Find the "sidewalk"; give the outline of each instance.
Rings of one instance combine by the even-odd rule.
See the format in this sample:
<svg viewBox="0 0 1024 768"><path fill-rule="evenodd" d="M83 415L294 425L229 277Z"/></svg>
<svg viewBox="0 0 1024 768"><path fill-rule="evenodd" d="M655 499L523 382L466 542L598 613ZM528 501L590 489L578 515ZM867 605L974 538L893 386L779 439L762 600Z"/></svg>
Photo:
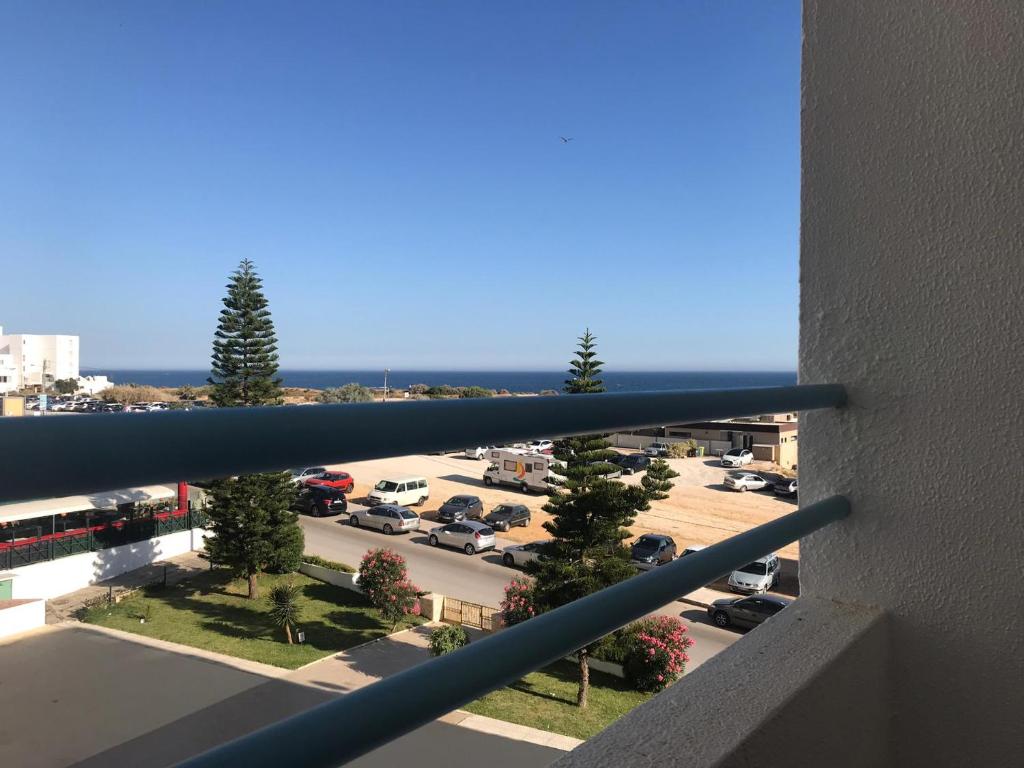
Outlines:
<svg viewBox="0 0 1024 768"><path fill-rule="evenodd" d="M87 605L106 598L112 594L115 598L119 595L162 580L166 567L167 584L176 583L198 572L209 569L209 563L198 556L198 552L193 551L157 562L62 596L47 600L46 609L46 624L55 624L74 619L77 612Z"/></svg>

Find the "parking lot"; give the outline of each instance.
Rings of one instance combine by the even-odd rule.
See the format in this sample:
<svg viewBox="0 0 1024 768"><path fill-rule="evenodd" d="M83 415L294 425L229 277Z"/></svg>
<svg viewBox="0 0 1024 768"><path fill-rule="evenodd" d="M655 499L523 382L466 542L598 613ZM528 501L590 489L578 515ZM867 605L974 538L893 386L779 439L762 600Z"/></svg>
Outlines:
<svg viewBox="0 0 1024 768"><path fill-rule="evenodd" d="M668 499L653 502L649 511L640 513L631 529L634 534L660 533L672 536L680 550L688 546L711 544L775 519L796 509L796 501L765 492L740 493L725 488L722 483L729 470L722 468L717 458L668 459L669 464L679 473ZM481 478L488 462L464 458L460 452L443 455L413 455L335 465L331 467L349 472L356 481L351 500L360 501L378 480L401 475L418 475L428 478L431 496L424 506L415 510L427 521L436 520L436 510L450 496L469 493L479 496L488 511L501 502L521 503L531 508L533 517L529 528L518 527L500 535L503 539L525 542L548 537L542 526L549 516L541 510L547 498L541 494L525 494L512 487L485 486ZM798 544L793 544L778 551L783 563L780 593L797 595ZM640 483L641 474L622 478L625 483ZM746 468L756 472L763 468L756 464Z"/></svg>

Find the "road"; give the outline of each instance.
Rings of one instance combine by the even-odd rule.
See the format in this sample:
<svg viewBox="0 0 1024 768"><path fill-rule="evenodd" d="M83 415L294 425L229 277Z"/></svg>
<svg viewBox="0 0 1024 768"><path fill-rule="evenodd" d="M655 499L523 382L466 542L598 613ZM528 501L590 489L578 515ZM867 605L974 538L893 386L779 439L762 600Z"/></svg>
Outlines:
<svg viewBox="0 0 1024 768"><path fill-rule="evenodd" d="M378 531L346 525L348 517L343 516L328 518L313 518L302 516L301 522L306 538L306 552L355 566L369 548L386 547L402 555L406 560L411 578L419 588L490 606L498 606L504 595L504 588L518 571L502 566L499 554L489 552L470 557L459 551L429 547L426 532L434 524L426 521L424 531L406 535L386 536ZM658 612L683 619L695 643L690 652L690 670L736 641L741 635L733 630L719 628L709 623L702 609L676 602L666 606ZM507 543L498 538L498 549Z"/></svg>

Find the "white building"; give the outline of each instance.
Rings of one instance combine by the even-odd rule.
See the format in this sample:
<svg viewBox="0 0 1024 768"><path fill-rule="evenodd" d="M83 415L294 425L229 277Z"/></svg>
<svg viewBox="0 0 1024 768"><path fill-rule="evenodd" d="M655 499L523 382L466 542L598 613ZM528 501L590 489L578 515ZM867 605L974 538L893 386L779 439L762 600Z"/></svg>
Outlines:
<svg viewBox="0 0 1024 768"><path fill-rule="evenodd" d="M79 379L79 337L70 335L5 334L0 326L0 393L16 391L24 387L39 386L45 382L48 386L58 379Z"/></svg>
<svg viewBox="0 0 1024 768"><path fill-rule="evenodd" d="M80 376L77 378L78 388L78 392L90 395L96 395L114 384L106 375L89 375L87 376Z"/></svg>

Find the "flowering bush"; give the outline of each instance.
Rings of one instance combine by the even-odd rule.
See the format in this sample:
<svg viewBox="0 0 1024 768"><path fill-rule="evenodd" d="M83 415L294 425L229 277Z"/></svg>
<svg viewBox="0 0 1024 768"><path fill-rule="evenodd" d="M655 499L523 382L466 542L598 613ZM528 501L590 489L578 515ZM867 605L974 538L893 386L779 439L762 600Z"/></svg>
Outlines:
<svg viewBox="0 0 1024 768"><path fill-rule="evenodd" d="M372 604L380 613L383 620L392 625L392 632L406 615L419 615L420 609L418 598L419 590L409 580L405 560L398 554L386 549L369 550L360 562L358 584Z"/></svg>
<svg viewBox="0 0 1024 768"><path fill-rule="evenodd" d="M686 650L693 645L693 640L686 635L686 627L678 618L667 616L656 616L638 621L628 628L628 651L625 658L624 671L627 679L638 691L651 692L661 691L684 674L685 665L689 660Z"/></svg>
<svg viewBox="0 0 1024 768"><path fill-rule="evenodd" d="M526 578L517 576L505 587L505 598L500 605L505 626L511 626L525 621L538 613L535 602L532 582Z"/></svg>

